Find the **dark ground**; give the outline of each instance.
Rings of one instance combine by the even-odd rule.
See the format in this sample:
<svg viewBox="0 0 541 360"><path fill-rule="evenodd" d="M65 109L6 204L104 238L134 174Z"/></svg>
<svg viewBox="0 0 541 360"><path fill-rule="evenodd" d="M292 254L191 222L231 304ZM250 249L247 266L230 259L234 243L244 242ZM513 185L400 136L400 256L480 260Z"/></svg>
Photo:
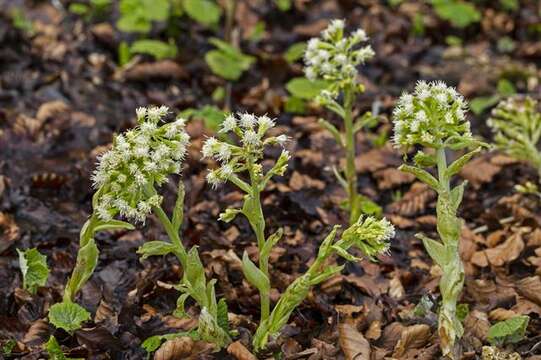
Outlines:
<svg viewBox="0 0 541 360"><path fill-rule="evenodd" d="M115 65L117 44L123 35L109 26L86 21L46 2L11 1L0 5L0 343L17 340L13 358L36 359L45 356L40 346L53 332L70 356L97 359L137 359L146 357L138 345L149 336L191 328L195 321L172 317L177 293L166 285L177 282L182 272L174 258L156 258L140 263L135 251L144 241L165 237L155 220L138 231L99 234L97 240L101 253L96 273L82 291L79 303L91 311L94 319L72 337L46 324L47 308L61 298L63 286L75 262L79 230L89 213L92 192L89 179L97 154L109 144L113 134L135 125L135 107L163 103L177 110L211 104L210 93L224 81L211 74L202 57L211 47L205 40L214 33L184 18L178 39L180 55L173 61L155 62L145 58L125 72ZM456 86L468 99L495 94L498 80L505 77L522 93L540 94L541 41L530 29L541 21L538 2L524 0L516 13L481 5L482 22L459 31L436 17L429 6L411 0L394 9L377 1L296 1L297 8L285 14L263 1L241 1L237 11L238 27L247 34L258 20L265 20L268 31L259 43L243 40L241 49L259 60L233 87L233 109L273 115L291 139L292 158L286 176L275 180L263 195L269 233L283 226L286 235L273 252L271 275L276 297L306 267L322 239L333 225L347 220L338 205L345 195L334 179L330 164L338 164L341 156L330 135L317 126L317 116L333 116L315 107L300 117L283 112L286 80L301 75L301 64L288 65L280 55L292 44L316 36L330 18L346 18L348 26L365 28L377 56L360 70L367 90L355 105L360 113L375 107L387 117L400 91L412 88L417 79L440 79ZM366 261L347 265L344 274L314 289L293 315L279 344L287 359L343 359L342 349L359 346L359 337L369 339L373 359L439 359L434 316L415 317L411 311L425 293L437 300L438 271L413 235L419 231L435 233L435 193L396 169L402 156L389 146L374 147L376 136L391 129L387 119L372 134L359 135L359 191L383 207L384 213L399 228L390 253L375 264ZM490 324L518 314L531 316L526 338L512 348L526 359L541 359L541 219L538 199L513 192L514 184L537 180L536 171L501 154L489 153L476 158L460 175L470 181L460 213L465 220L461 250L467 272L466 286L461 302L469 305L463 345L467 359L478 357ZM257 292L242 279L239 257L244 249L255 251L254 238L246 220L239 217L231 225L217 222L219 211L242 200L239 192L228 186L213 191L204 182L207 165L201 162L198 151L207 132L197 119L188 125L194 143L183 174L187 190L184 242L188 246L199 244L209 277L218 278L218 293L227 299L232 319L246 344L258 318ZM52 271L47 286L33 296L23 290L16 249L36 247L47 256ZM20 5L34 25L35 34L27 35L12 25L7 8ZM490 138L485 113L471 117L474 133ZM425 36L412 36L412 20L415 13L425 13ZM498 50L497 41L505 34L515 41L516 49L508 54ZM216 354L193 349L194 358L234 359L224 351ZM447 46L444 39L450 34L463 38L463 46ZM152 35L159 38L162 30L158 26ZM166 196L166 203L170 206L174 196Z"/></svg>

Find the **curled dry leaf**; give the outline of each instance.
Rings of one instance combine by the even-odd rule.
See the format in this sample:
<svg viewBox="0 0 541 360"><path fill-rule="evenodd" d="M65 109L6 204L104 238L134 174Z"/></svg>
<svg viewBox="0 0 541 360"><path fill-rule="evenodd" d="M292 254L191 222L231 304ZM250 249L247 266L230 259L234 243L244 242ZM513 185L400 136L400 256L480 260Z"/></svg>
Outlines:
<svg viewBox="0 0 541 360"><path fill-rule="evenodd" d="M48 339L52 331L48 323L45 319L39 319L31 324L28 330L25 334L22 341L26 346L31 347L37 346L46 342Z"/></svg>
<svg viewBox="0 0 541 360"><path fill-rule="evenodd" d="M481 267L485 267L489 264L496 266L502 266L517 259L525 247L521 232L516 232L501 244L493 248L480 251L474 253L471 259L472 263Z"/></svg>
<svg viewBox="0 0 541 360"><path fill-rule="evenodd" d="M464 321L464 325L465 333L484 341L488 333L490 327L490 323L486 313L476 310L472 310L468 315Z"/></svg>
<svg viewBox="0 0 541 360"><path fill-rule="evenodd" d="M120 77L132 81L142 81L152 79L172 79L170 78L179 79L184 79L188 77L188 74L182 66L171 60L163 60L154 62L137 64L128 68L120 74Z"/></svg>
<svg viewBox="0 0 541 360"><path fill-rule="evenodd" d="M312 178L307 175L303 175L296 171L294 171L290 179L289 184L290 188L295 191L299 191L304 189L311 188L319 190L323 190L325 187L325 182L318 180Z"/></svg>
<svg viewBox="0 0 541 360"><path fill-rule="evenodd" d="M57 116L62 113L69 111L70 107L64 102L60 100L56 100L41 104L36 114L36 119L42 123L49 119Z"/></svg>
<svg viewBox="0 0 541 360"><path fill-rule="evenodd" d="M418 349L422 347L427 343L431 336L431 331L429 326L425 324L417 324L406 328L402 331L400 339L396 345L394 350L393 357L397 358L401 358L408 350L413 349Z"/></svg>
<svg viewBox="0 0 541 360"><path fill-rule="evenodd" d="M496 308L489 313L489 316L490 320L495 321L502 321L507 320L513 317L517 316L517 315L514 311L505 309L503 308Z"/></svg>
<svg viewBox="0 0 541 360"><path fill-rule="evenodd" d="M381 321L377 320L371 322L368 329L365 334L365 338L372 340L378 340L381 336L382 334Z"/></svg>
<svg viewBox="0 0 541 360"><path fill-rule="evenodd" d="M238 360L257 360L257 358L239 341L235 341L228 346L227 351L227 352Z"/></svg>
<svg viewBox="0 0 541 360"><path fill-rule="evenodd" d="M528 277L522 279L517 282L516 287L517 292L526 298L532 301L538 305L541 305L541 278L538 276L534 276Z"/></svg>
<svg viewBox="0 0 541 360"><path fill-rule="evenodd" d="M362 173L366 172L373 173L379 170L391 167L395 168L399 166L402 162L400 155L399 155L389 144L382 148L373 149L356 157L355 164L357 171Z"/></svg>
<svg viewBox="0 0 541 360"><path fill-rule="evenodd" d="M0 212L0 254L7 249L18 239L20 232L19 228L11 216L7 214Z"/></svg>
<svg viewBox="0 0 541 360"><path fill-rule="evenodd" d="M365 338L362 333L357 330L354 326L348 323L343 323L339 325L339 342L342 350L347 360L369 360L371 351L369 342Z"/></svg>
<svg viewBox="0 0 541 360"><path fill-rule="evenodd" d="M192 354L192 350L194 349L194 341L189 337L180 337L170 340L169 340L162 344L160 348L156 352L154 356L154 360L178 360L185 359Z"/></svg>

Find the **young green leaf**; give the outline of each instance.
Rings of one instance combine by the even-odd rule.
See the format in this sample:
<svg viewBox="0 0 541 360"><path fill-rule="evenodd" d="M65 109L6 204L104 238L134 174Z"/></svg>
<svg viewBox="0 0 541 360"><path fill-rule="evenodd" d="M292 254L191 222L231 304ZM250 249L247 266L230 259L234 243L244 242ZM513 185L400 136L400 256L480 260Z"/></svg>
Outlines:
<svg viewBox="0 0 541 360"><path fill-rule="evenodd" d="M170 253L175 253L175 246L171 243L163 241L151 241L147 242L137 249L137 253L142 255L141 260L145 260L147 258L151 256L162 256L166 255Z"/></svg>
<svg viewBox="0 0 541 360"><path fill-rule="evenodd" d="M19 257L20 268L23 275L23 284L24 288L33 294L36 292L38 287L45 286L49 274L49 270L47 266L46 256L39 253L39 251L35 248L34 248L23 251L17 250Z"/></svg>
<svg viewBox="0 0 541 360"><path fill-rule="evenodd" d="M312 100L319 95L321 91L327 89L331 83L325 80L318 80L312 81L304 77L297 77L290 80L286 85L286 89L294 96L298 98L308 100Z"/></svg>
<svg viewBox="0 0 541 360"><path fill-rule="evenodd" d="M134 230L135 228L133 225L127 222L119 220L113 220L115 219L104 222L105 221L100 221L94 228L94 232L106 231L121 230Z"/></svg>
<svg viewBox="0 0 541 360"><path fill-rule="evenodd" d="M170 5L168 0L120 0L119 6L120 14L121 16L117 22L117 26L121 31L146 33L150 31L152 26L152 21L163 21L168 18Z"/></svg>
<svg viewBox="0 0 541 360"><path fill-rule="evenodd" d="M188 16L200 23L207 26L214 25L218 23L221 15L221 9L214 1L210 0L184 0L183 5L186 12Z"/></svg>
<svg viewBox="0 0 541 360"><path fill-rule="evenodd" d="M479 22L481 18L481 15L477 9L471 4L465 1L459 0L432 0L432 4L437 15L443 19L449 21L454 27L463 28L473 23Z"/></svg>
<svg viewBox="0 0 541 360"><path fill-rule="evenodd" d="M264 294L268 294L270 290L270 282L267 276L252 262L248 256L246 250L243 255L242 262L242 269L245 277L251 285L257 288L260 292Z"/></svg>
<svg viewBox="0 0 541 360"><path fill-rule="evenodd" d="M410 173L416 176L417 178L425 183L435 190L438 191L440 187L438 181L429 173L426 170L412 166L403 164L398 169L405 172Z"/></svg>
<svg viewBox="0 0 541 360"><path fill-rule="evenodd" d="M175 202L175 206L173 210L173 215L171 223L176 231L179 232L184 218L184 208L185 188L181 178L178 183L177 192L177 198Z"/></svg>
<svg viewBox="0 0 541 360"><path fill-rule="evenodd" d="M299 42L301 43L296 43L290 46L284 54L284 59L290 64L291 64L302 58L306 49L306 45L307 46L305 42Z"/></svg>
<svg viewBox="0 0 541 360"><path fill-rule="evenodd" d="M142 54L147 54L153 56L157 60L168 58L174 58L177 54L177 46L172 42L167 43L162 41L149 39L141 39L143 40L138 40L133 43L130 48L130 53L133 54L137 53Z"/></svg>
<svg viewBox="0 0 541 360"><path fill-rule="evenodd" d="M500 346L509 343L514 343L518 342L524 338L525 334L529 321L529 317L524 315L525 316L517 316L504 321L501 321L493 325L489 329L487 339L491 344Z"/></svg>
<svg viewBox="0 0 541 360"><path fill-rule="evenodd" d="M243 54L240 50L221 40L216 38L212 38L208 41L218 48L210 51L205 54L205 59L213 73L227 80L238 80L244 71L248 70L255 61L255 58L251 56Z"/></svg>
<svg viewBox="0 0 541 360"><path fill-rule="evenodd" d="M81 324L86 321L90 320L90 313L79 305L68 300L67 302L57 303L50 307L48 315L49 320L56 328L60 328L70 333L81 328Z"/></svg>
<svg viewBox="0 0 541 360"><path fill-rule="evenodd" d="M228 311L228 307L225 299L221 298L218 303L217 308L217 321L219 326L227 333L229 333L229 326Z"/></svg>

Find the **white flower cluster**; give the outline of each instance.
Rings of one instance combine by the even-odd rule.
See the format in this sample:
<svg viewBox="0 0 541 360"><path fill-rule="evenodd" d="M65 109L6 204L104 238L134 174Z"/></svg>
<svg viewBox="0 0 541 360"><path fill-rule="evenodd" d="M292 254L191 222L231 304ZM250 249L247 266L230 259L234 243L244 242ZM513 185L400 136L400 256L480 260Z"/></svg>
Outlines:
<svg viewBox="0 0 541 360"><path fill-rule="evenodd" d="M370 45L368 45L358 48L359 44L368 40L365 30L359 29L354 32L348 37L344 37L344 20L333 20L329 26L322 32L320 38L313 38L309 40L304 58L306 66L304 70L307 78L313 80L320 78L328 80L340 82L345 80L354 82L358 72L356 67L376 55Z"/></svg>
<svg viewBox="0 0 541 360"><path fill-rule="evenodd" d="M385 218L379 219L379 220L371 216L360 216L358 221L345 230L340 240L337 245L341 244L341 246L346 248L353 246L361 250L366 257L373 258L381 254L388 252L390 247L390 241L395 235L395 227Z"/></svg>
<svg viewBox="0 0 541 360"><path fill-rule="evenodd" d="M416 144L432 147L440 147L447 139L460 140L471 140L470 124L465 118L467 105L462 95L457 92L453 87L448 87L443 81L433 82L418 81L413 94L405 93L401 96L393 112L394 130L394 143L398 146L408 146Z"/></svg>
<svg viewBox="0 0 541 360"><path fill-rule="evenodd" d="M262 158L265 145L284 145L287 140L287 136L282 134L278 136L265 136L267 131L275 126L275 122L266 115L258 116L248 113L240 114L230 114L223 122L221 126L220 133L224 133L233 132L240 140L241 146L234 145L217 139L213 137L208 138L204 144L202 150L202 154L204 158L212 158L222 165L218 168L210 171L207 175L207 180L214 188L226 181L235 173L247 171L251 166L255 173L261 174L261 165L255 162ZM278 161L287 163L290 154L284 150L281 155Z"/></svg>
<svg viewBox="0 0 541 360"><path fill-rule="evenodd" d="M112 148L99 158L98 165L93 175L93 185L98 190L96 212L102 220L108 221L118 214L129 219L143 222L153 206L159 206L162 199L160 195L148 195L149 190L166 182L168 175L180 172L182 163L190 137L185 131L185 119L178 119L171 123L159 126L159 122L169 111L166 106L157 107L140 108L136 110L138 126L122 134L115 136Z"/></svg>

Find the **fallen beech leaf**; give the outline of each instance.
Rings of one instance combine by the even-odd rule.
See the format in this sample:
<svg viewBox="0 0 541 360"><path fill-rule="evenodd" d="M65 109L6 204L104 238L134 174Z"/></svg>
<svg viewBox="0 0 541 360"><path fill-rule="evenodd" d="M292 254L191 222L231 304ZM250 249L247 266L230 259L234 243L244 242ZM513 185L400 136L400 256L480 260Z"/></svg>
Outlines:
<svg viewBox="0 0 541 360"><path fill-rule="evenodd" d="M382 333L381 325L381 321L377 320L371 322L368 329L365 334L365 338L372 340L377 340L381 337Z"/></svg>
<svg viewBox="0 0 541 360"><path fill-rule="evenodd" d="M425 209L428 202L436 198L436 194L428 185L419 182L415 182L407 193L400 200L390 204L388 208L390 212L404 216L410 216L422 213Z"/></svg>
<svg viewBox="0 0 541 360"><path fill-rule="evenodd" d="M415 176L409 173L406 173L395 168L388 168L383 170L377 171L373 174L378 182L378 188L382 190L392 189L400 185L413 182L415 180Z"/></svg>
<svg viewBox="0 0 541 360"><path fill-rule="evenodd" d="M370 344L365 338L355 327L350 324L346 323L339 324L339 342L342 350L347 360L370 360Z"/></svg>
<svg viewBox="0 0 541 360"><path fill-rule="evenodd" d="M179 79L184 79L189 75L184 68L177 63L171 60L163 60L154 62L137 64L125 70L120 76L128 80L135 81L142 81L156 78Z"/></svg>
<svg viewBox="0 0 541 360"><path fill-rule="evenodd" d="M239 341L235 341L228 346L227 351L230 355L234 356L237 360L257 360L257 358Z"/></svg>
<svg viewBox="0 0 541 360"><path fill-rule="evenodd" d="M313 37L319 35L320 32L328 26L328 20L326 19L320 19L318 20L308 24L297 25L293 28L293 32L300 35Z"/></svg>
<svg viewBox="0 0 541 360"><path fill-rule="evenodd" d="M526 298L534 302L538 305L541 305L541 278L538 276L534 276L528 277L522 279L517 282L516 287L517 292Z"/></svg>
<svg viewBox="0 0 541 360"><path fill-rule="evenodd" d="M479 188L482 184L486 183L491 182L494 176L501 170L501 166L496 165L489 162L485 155L474 159L464 166L459 174L466 179L472 184L474 188Z"/></svg>
<svg viewBox="0 0 541 360"><path fill-rule="evenodd" d="M166 341L160 347L156 352L154 356L154 360L179 360L187 358L191 354L194 347L194 342L192 338L188 337L179 337L174 339Z"/></svg>
<svg viewBox="0 0 541 360"><path fill-rule="evenodd" d="M0 254L9 248L18 238L20 233L19 228L11 216L7 214L0 212Z"/></svg>
<svg viewBox="0 0 541 360"><path fill-rule="evenodd" d="M393 357L397 358L401 358L408 350L413 349L418 349L424 346L428 341L431 336L431 331L429 326L425 324L419 324L407 327L401 334L400 339L396 345L393 353Z"/></svg>
<svg viewBox="0 0 541 360"><path fill-rule="evenodd" d="M319 180L314 179L306 175L301 174L295 170L290 179L289 183L289 187L295 191L299 191L304 189L311 188L322 190L325 188L325 183Z"/></svg>
<svg viewBox="0 0 541 360"><path fill-rule="evenodd" d="M525 247L521 232L517 232L512 235L503 243L493 248L475 252L471 258L471 262L480 267L485 267L490 264L494 266L502 266L517 259Z"/></svg>
<svg viewBox="0 0 541 360"><path fill-rule="evenodd" d="M388 292L391 297L395 299L399 299L403 297L405 294L405 290L402 284L398 275L399 274L395 274L389 283L389 292Z"/></svg>
<svg viewBox="0 0 541 360"><path fill-rule="evenodd" d="M39 345L45 343L48 339L51 334L51 329L47 321L43 319L39 319L32 323L32 324L28 330L23 337L22 341L26 346L31 347Z"/></svg>
<svg viewBox="0 0 541 360"><path fill-rule="evenodd" d="M57 116L61 113L67 112L70 108L67 104L60 100L56 100L41 104L36 114L36 119L42 123L51 118Z"/></svg>
<svg viewBox="0 0 541 360"><path fill-rule="evenodd" d="M489 316L490 320L495 321L503 321L511 318L517 316L517 315L514 311L505 309L503 308L496 308L489 313Z"/></svg>
<svg viewBox="0 0 541 360"><path fill-rule="evenodd" d="M388 350L393 350L400 339L402 333L405 327L401 323L397 322L393 322L384 328L381 343L384 348Z"/></svg>
<svg viewBox="0 0 541 360"><path fill-rule="evenodd" d="M474 336L483 341L486 339L490 327L490 323L488 320L487 314L483 312L476 310L472 310L464 320L464 325L465 333L471 335L469 336Z"/></svg>

